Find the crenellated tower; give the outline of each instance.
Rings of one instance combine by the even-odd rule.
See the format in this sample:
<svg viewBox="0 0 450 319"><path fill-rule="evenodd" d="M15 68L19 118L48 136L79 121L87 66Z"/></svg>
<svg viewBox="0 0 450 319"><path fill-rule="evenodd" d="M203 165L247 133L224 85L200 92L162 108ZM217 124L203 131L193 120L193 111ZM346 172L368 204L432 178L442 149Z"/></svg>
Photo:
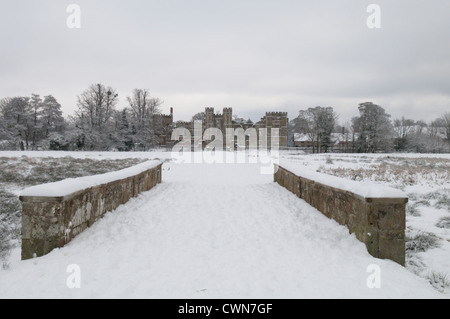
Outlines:
<svg viewBox="0 0 450 319"><path fill-rule="evenodd" d="M215 126L215 119L214 108L212 107L208 107L206 108L205 109L205 121L204 126L205 124L205 129L210 128Z"/></svg>
<svg viewBox="0 0 450 319"><path fill-rule="evenodd" d="M271 137L271 128L279 128L279 148L288 148L288 121L289 123L288 116L288 112L266 112L266 116L262 119L264 124L267 129L268 139L268 145L270 145Z"/></svg>
<svg viewBox="0 0 450 319"><path fill-rule="evenodd" d="M232 108L224 108L223 111L223 130L225 133L226 128L232 128L233 126L232 119L233 113Z"/></svg>

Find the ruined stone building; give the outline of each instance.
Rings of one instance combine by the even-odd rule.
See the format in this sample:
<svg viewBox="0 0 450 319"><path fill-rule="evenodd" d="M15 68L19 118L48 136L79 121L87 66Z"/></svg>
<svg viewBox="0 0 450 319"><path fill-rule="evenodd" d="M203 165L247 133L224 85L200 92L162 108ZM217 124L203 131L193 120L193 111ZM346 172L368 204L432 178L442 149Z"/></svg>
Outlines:
<svg viewBox="0 0 450 319"><path fill-rule="evenodd" d="M266 114L258 123L254 124L257 129L262 128L267 128L268 136L268 141L270 141L271 135L271 128L279 128L279 148L284 149L288 147L288 132L289 120L287 116L287 112L266 112Z"/></svg>
<svg viewBox="0 0 450 319"><path fill-rule="evenodd" d="M154 122L156 125L158 129L157 134L159 137L159 145L167 147L168 146L172 146L173 142L171 141L171 137L173 126L173 109L171 106L170 110L170 114L169 115L163 114L159 114L155 115Z"/></svg>
<svg viewBox="0 0 450 319"><path fill-rule="evenodd" d="M217 128L221 130L224 135L226 134L226 129L230 128L234 129L241 128L245 131L250 128L255 128L258 135L260 133L259 129L266 128L267 130L267 145L270 149L271 133L271 128L279 128L279 149L288 148L288 119L287 112L266 112L265 116L260 119L257 123L254 123L250 120L245 121L241 120L233 120L233 108L224 108L222 113L217 112L211 107L205 108L204 118L202 122L202 134L206 129L213 128ZM192 139L194 139L194 121L180 121L173 124L173 109L171 108L171 115L161 115L164 120L165 133L160 136L161 146L165 146L169 147L173 146L176 141L171 141L170 139L172 130L177 127L182 127L188 129L191 134ZM224 144L225 142L225 136L224 137Z"/></svg>

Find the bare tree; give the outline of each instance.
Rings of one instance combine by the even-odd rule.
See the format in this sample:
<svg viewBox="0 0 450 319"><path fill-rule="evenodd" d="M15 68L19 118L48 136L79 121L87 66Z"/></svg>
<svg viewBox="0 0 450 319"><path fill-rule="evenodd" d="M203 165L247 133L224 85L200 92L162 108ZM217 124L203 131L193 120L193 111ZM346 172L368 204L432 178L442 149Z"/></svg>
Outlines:
<svg viewBox="0 0 450 319"><path fill-rule="evenodd" d="M91 128L101 131L108 122L112 119L115 107L118 101L118 95L115 90L110 87L106 87L102 84L96 84L92 85L78 97L78 109L77 114L80 118L83 115L87 120Z"/></svg>
<svg viewBox="0 0 450 319"><path fill-rule="evenodd" d="M162 103L158 98L151 97L150 92L146 89L135 89L133 92L131 97L127 97L127 100L136 123L140 126L151 118L154 114L158 114L161 112L160 107Z"/></svg>
<svg viewBox="0 0 450 319"><path fill-rule="evenodd" d="M341 134L342 134L342 141L344 144L342 149L346 152L354 152L355 150L355 144L357 136L357 132L355 127L354 126L350 121L346 121L340 128L340 130L335 131Z"/></svg>
<svg viewBox="0 0 450 319"><path fill-rule="evenodd" d="M447 140L450 145L450 112L447 112L442 115L442 119L445 129Z"/></svg>
<svg viewBox="0 0 450 319"><path fill-rule="evenodd" d="M415 120L410 119L406 119L403 117L400 119L395 119L393 125L395 137L395 148L397 151L406 150L410 141L409 142L409 137L414 131L416 124Z"/></svg>
<svg viewBox="0 0 450 319"><path fill-rule="evenodd" d="M109 142L109 136L112 132L113 126L112 122L114 114L115 108L118 102L118 95L114 89L110 87L106 87L102 84L95 84L92 85L78 97L78 109L75 114L76 121L76 125L82 132L85 141L89 141L88 145L84 145L83 148L94 149L99 149L106 150L110 147Z"/></svg>
<svg viewBox="0 0 450 319"><path fill-rule="evenodd" d="M294 131L298 133L306 133L313 145L313 152L327 152L331 145L331 134L333 131L338 117L335 113L332 107L323 107L317 106L317 107L299 111L299 116L294 121Z"/></svg>
<svg viewBox="0 0 450 319"><path fill-rule="evenodd" d="M135 89L130 97L127 98L130 108L132 116L132 125L134 125L136 133L135 136L135 143L141 144L145 151L149 146L153 146L159 142L159 135L161 132L163 125L161 115L161 105L164 103L158 98L152 97L148 89Z"/></svg>

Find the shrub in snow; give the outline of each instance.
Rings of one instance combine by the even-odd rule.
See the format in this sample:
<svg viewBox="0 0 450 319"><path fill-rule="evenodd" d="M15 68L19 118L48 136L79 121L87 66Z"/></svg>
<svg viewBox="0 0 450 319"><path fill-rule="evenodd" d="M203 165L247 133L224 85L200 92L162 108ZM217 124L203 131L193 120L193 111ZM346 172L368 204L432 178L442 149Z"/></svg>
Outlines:
<svg viewBox="0 0 450 319"><path fill-rule="evenodd" d="M446 189L443 189L432 192L431 192L423 196L424 200L424 201L428 202L428 206L433 206L436 208L441 209L445 209L450 210L450 190Z"/></svg>
<svg viewBox="0 0 450 319"><path fill-rule="evenodd" d="M446 194L442 194L440 198L439 198L435 204L435 207L439 209L447 209L449 212L450 210L450 196L449 196Z"/></svg>
<svg viewBox="0 0 450 319"><path fill-rule="evenodd" d="M71 157L57 158L35 158L23 156L19 158L0 158L0 180L2 184L6 183L24 186L30 186L63 180L63 179L102 174L127 168L139 164L145 160L139 159L128 159L106 160L82 159L76 159Z"/></svg>
<svg viewBox="0 0 450 319"><path fill-rule="evenodd" d="M9 230L4 226L0 226L0 261L5 259L9 254L11 247L9 241Z"/></svg>
<svg viewBox="0 0 450 319"><path fill-rule="evenodd" d="M406 234L406 252L424 252L430 249L439 247L440 245L438 237L432 233L420 231L413 234Z"/></svg>
<svg viewBox="0 0 450 319"><path fill-rule="evenodd" d="M443 292L448 288L450 287L450 280L447 274L445 273L435 272L431 272L427 277L428 280L432 286L438 290L438 291Z"/></svg>
<svg viewBox="0 0 450 319"><path fill-rule="evenodd" d="M409 252L407 252L406 257L406 266L409 270L419 276L421 272L425 269L426 269L426 265L421 257L416 254Z"/></svg>
<svg viewBox="0 0 450 319"><path fill-rule="evenodd" d="M371 160L363 160L364 157L360 157L360 163L367 163L371 165L364 164L359 167L353 168L330 168L322 172L328 174L360 181L365 180L370 180L405 185L414 185L422 183L431 183L434 185L445 185L450 178L450 172L448 169L448 160L436 158L420 158L411 160L406 162L401 158L391 158L389 162L381 161L380 160L376 163Z"/></svg>
<svg viewBox="0 0 450 319"><path fill-rule="evenodd" d="M418 217L422 216L421 215L418 209L418 204L416 204L408 203L406 207L406 214L410 216Z"/></svg>
<svg viewBox="0 0 450 319"><path fill-rule="evenodd" d="M450 229L450 216L444 216L446 217L441 217L437 223L436 224L437 227L441 228L445 228Z"/></svg>
<svg viewBox="0 0 450 319"><path fill-rule="evenodd" d="M6 191L2 189L0 189L0 221L9 217L8 215L12 214L21 210L21 205L19 200L17 196Z"/></svg>
<svg viewBox="0 0 450 319"><path fill-rule="evenodd" d="M417 200L416 205L420 205L428 207L432 206L431 205L430 201L427 199L423 199L418 201Z"/></svg>
<svg viewBox="0 0 450 319"><path fill-rule="evenodd" d="M13 241L20 239L20 228L21 206L19 199L15 195L0 189L0 260L3 263L2 268L5 269L7 268L7 264L6 260L10 253L13 246Z"/></svg>

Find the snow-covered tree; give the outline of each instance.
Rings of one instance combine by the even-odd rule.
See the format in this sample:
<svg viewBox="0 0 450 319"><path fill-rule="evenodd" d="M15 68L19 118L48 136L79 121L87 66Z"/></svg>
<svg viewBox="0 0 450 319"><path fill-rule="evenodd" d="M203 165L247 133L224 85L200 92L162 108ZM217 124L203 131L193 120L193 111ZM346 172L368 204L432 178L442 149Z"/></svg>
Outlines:
<svg viewBox="0 0 450 319"><path fill-rule="evenodd" d="M0 115L0 141L5 141L10 139L11 137L10 133L7 128L6 121L3 116L4 115Z"/></svg>
<svg viewBox="0 0 450 319"><path fill-rule="evenodd" d="M313 152L328 152L328 150L331 146L331 134L333 131L338 117L332 107L324 107L318 106L313 108L309 108L306 110L300 110L297 118L293 120L293 129L295 133L303 133L308 135L313 147Z"/></svg>
<svg viewBox="0 0 450 319"><path fill-rule="evenodd" d="M450 112L447 112L443 114L442 117L441 116L445 129L445 130L447 141L450 145Z"/></svg>
<svg viewBox="0 0 450 319"><path fill-rule="evenodd" d="M430 123L427 128L427 148L426 146L428 152L436 153L440 153L448 150L450 145L446 142L446 125L445 121L441 116Z"/></svg>
<svg viewBox="0 0 450 319"><path fill-rule="evenodd" d="M384 108L371 102L367 102L359 104L359 110L360 116L352 119L353 123L359 134L357 142L358 151L372 153L379 151L388 151L392 149L393 145L393 126L390 119L390 115L385 112Z"/></svg>
<svg viewBox="0 0 450 319"><path fill-rule="evenodd" d="M61 106L56 99L51 95L47 95L49 96L45 96L41 106L41 112L42 130L45 137L48 137L50 133L55 132L61 133L64 129L65 125L65 122L61 108Z"/></svg>
<svg viewBox="0 0 450 319"><path fill-rule="evenodd" d="M3 115L0 112L0 150L6 150L10 148L11 148L11 143L13 139L11 133L8 129L6 121Z"/></svg>
<svg viewBox="0 0 450 319"><path fill-rule="evenodd" d="M3 125L5 126L12 143L20 148L21 150L28 149L30 138L30 128L32 120L31 118L30 111L29 97L15 97L11 98L5 98L0 101L0 112L3 118Z"/></svg>
<svg viewBox="0 0 450 319"><path fill-rule="evenodd" d="M162 129L161 106L163 102L158 98L152 97L148 89L135 89L132 94L132 95L127 98L131 113L131 124L135 132L133 140L135 144L140 144L144 150L152 146L158 145L159 141L159 135Z"/></svg>
<svg viewBox="0 0 450 319"><path fill-rule="evenodd" d="M32 94L31 98L29 97L21 97L5 98L0 101L0 109L1 121L0 134L4 137L0 137L0 139L8 140L9 144L14 145L9 148L14 149L18 147L21 149L35 149L38 147L49 148L49 142L48 137L51 132L56 131L63 134L64 124L64 119L62 116L61 107L53 96L46 96L43 101L39 94Z"/></svg>
<svg viewBox="0 0 450 319"><path fill-rule="evenodd" d="M134 146L133 137L136 133L133 127L130 123L130 119L131 117L130 112L128 108L125 108L121 111L116 111L115 118L115 128L114 132L113 137L115 144L115 148L120 151L128 151L132 150Z"/></svg>
<svg viewBox="0 0 450 319"><path fill-rule="evenodd" d="M96 150L108 150L110 147L110 138L114 128L113 124L113 119L115 108L118 102L118 95L113 88L104 86L103 84L93 84L78 97L78 109L75 113L74 119L76 128L80 131L80 142L78 146L82 145L82 149Z"/></svg>
<svg viewBox="0 0 450 319"><path fill-rule="evenodd" d="M201 121L203 122L205 120L206 116L205 112L201 112L197 113L194 116L193 115L191 120L192 122L197 121Z"/></svg>
<svg viewBox="0 0 450 319"><path fill-rule="evenodd" d="M31 98L29 101L29 109L31 122L30 120L27 126L28 134L31 138L31 144L33 149L35 148L37 143L41 138L41 134L42 124L40 118L40 113L42 105L42 100L38 94L32 94Z"/></svg>
<svg viewBox="0 0 450 319"><path fill-rule="evenodd" d="M409 149L411 145L410 145L412 141L410 139L411 135L414 133L416 125L415 121L411 119L406 119L403 117L400 119L395 119L393 125L395 141L395 145L394 146L397 151L404 151Z"/></svg>

